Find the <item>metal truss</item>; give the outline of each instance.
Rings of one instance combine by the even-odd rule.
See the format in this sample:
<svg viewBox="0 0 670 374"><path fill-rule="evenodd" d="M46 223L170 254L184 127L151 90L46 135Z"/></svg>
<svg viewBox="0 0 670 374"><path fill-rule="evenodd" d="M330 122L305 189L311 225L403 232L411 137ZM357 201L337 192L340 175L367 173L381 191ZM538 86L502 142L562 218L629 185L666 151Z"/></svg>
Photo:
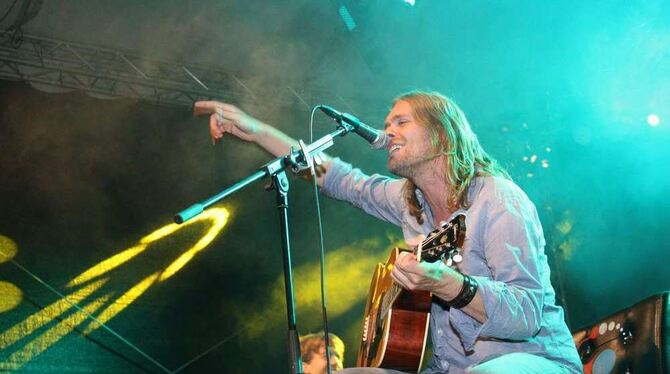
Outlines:
<svg viewBox="0 0 670 374"><path fill-rule="evenodd" d="M107 49L17 33L3 32L0 35L0 79L27 81L37 87L51 86L83 91L95 97L141 99L161 105L178 106L190 106L197 100L214 98L226 100L237 99L260 100L259 95L251 91L242 80L233 74L218 70L169 62L162 62ZM307 101L292 88L287 87L292 95L266 93L262 96L271 96L275 102L278 97L288 97L292 103L302 103L307 105Z"/></svg>

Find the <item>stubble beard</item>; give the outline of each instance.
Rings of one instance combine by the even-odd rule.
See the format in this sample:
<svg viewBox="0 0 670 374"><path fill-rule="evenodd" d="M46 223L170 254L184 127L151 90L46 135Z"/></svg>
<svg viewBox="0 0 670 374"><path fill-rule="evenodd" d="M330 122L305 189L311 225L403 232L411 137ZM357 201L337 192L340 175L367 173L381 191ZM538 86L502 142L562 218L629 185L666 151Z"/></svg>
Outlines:
<svg viewBox="0 0 670 374"><path fill-rule="evenodd" d="M422 173L431 171L429 170L435 166L434 160L438 155L431 155L421 156L411 155L404 159L394 160L388 159L387 166L388 170L394 175L412 180Z"/></svg>
<svg viewBox="0 0 670 374"><path fill-rule="evenodd" d="M413 166L411 163L406 160L397 160L393 161L389 160L387 167L390 172L395 175L400 177L405 178L411 179Z"/></svg>

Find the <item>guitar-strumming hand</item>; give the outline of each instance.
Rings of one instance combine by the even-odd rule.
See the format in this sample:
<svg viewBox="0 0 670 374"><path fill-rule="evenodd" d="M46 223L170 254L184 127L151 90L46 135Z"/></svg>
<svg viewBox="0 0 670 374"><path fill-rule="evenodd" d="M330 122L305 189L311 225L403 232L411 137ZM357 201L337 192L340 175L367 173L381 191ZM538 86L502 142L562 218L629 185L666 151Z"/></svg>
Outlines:
<svg viewBox="0 0 670 374"><path fill-rule="evenodd" d="M462 274L446 265L443 261L438 261L431 263L423 261L419 263L414 254L407 252L403 252L399 256L391 273L392 278L402 287L411 291L422 290L429 291L434 295L443 300L448 301L453 300L459 293L463 285L464 278ZM487 317L483 301L480 294L476 294L471 303L463 308L462 310L480 322L485 322Z"/></svg>

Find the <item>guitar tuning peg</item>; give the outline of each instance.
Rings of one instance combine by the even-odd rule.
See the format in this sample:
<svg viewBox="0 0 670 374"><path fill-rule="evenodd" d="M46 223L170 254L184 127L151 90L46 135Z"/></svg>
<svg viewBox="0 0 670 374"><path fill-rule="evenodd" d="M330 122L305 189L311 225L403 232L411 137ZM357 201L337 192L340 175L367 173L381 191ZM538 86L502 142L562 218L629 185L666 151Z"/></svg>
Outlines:
<svg viewBox="0 0 670 374"><path fill-rule="evenodd" d="M454 262L452 258L448 258L446 262L446 265L450 267L452 266Z"/></svg>

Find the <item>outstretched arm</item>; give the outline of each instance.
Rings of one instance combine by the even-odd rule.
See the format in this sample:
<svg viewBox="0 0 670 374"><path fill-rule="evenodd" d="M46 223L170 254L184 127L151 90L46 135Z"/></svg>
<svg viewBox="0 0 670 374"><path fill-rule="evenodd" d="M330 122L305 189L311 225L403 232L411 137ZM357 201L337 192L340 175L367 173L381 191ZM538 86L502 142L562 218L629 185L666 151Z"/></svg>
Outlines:
<svg viewBox="0 0 670 374"><path fill-rule="evenodd" d="M216 101L199 101L194 104L194 115L198 116L203 115L209 115L209 130L213 143L220 141L226 134L231 134L242 140L255 143L271 154L277 157L290 153L291 147L298 148L298 142L294 139L272 126L262 122L233 105ZM318 181L319 186L322 186L324 175L330 165L330 159L326 156L322 154L323 164L319 174Z"/></svg>

